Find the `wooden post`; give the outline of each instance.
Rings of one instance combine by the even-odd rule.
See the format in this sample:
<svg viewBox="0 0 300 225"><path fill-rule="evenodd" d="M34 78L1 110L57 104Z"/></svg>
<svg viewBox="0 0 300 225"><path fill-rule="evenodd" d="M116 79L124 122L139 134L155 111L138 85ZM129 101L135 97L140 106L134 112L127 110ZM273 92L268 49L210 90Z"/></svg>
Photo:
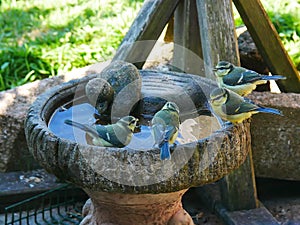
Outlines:
<svg viewBox="0 0 300 225"><path fill-rule="evenodd" d="M199 24L197 18L196 0L182 0L177 7L174 14L174 44L173 65L186 73L197 74L205 76L203 60L200 37L199 28Z"/></svg>
<svg viewBox="0 0 300 225"><path fill-rule="evenodd" d="M214 79L212 68L216 65L219 60L226 60L235 64L239 64L238 46L237 41L232 11L232 4L231 0L197 0L198 16L200 27L200 31L203 55L205 63L204 67L205 67L206 76L212 79ZM242 166L230 174L226 176L219 182L221 190L222 202L229 210L235 210L248 209L257 207L257 200L255 183L251 149L251 143L249 142L250 153L245 162ZM249 140L251 138L249 133Z"/></svg>
<svg viewBox="0 0 300 225"><path fill-rule="evenodd" d="M179 1L180 0L147 0L144 4L138 15L131 26L118 49L113 59L114 60L120 59L135 64L138 68L142 68L147 58L161 33L166 25L170 19Z"/></svg>
<svg viewBox="0 0 300 225"><path fill-rule="evenodd" d="M282 43L275 28L271 22L267 14L264 9L259 0L233 0L234 3L237 9L257 47L259 51L268 65L270 70L273 74L279 74L283 75L287 77L287 79L278 81L278 85L282 91L300 93L300 76L284 48Z"/></svg>
<svg viewBox="0 0 300 225"><path fill-rule="evenodd" d="M224 177L220 182L221 191L221 195L222 201L228 210L233 211L250 209L257 208L259 204L257 197L255 178L253 161L252 156L252 151L250 148L249 153L243 165L236 170L232 173Z"/></svg>
<svg viewBox="0 0 300 225"><path fill-rule="evenodd" d="M212 70L215 66L219 60L226 60L239 65L239 60L237 39L235 29L232 12L232 4L231 0L196 0L198 13L198 19L200 28L200 32L202 48L206 77L215 80L215 77Z"/></svg>
<svg viewBox="0 0 300 225"><path fill-rule="evenodd" d="M232 12L232 0L182 0L175 14L174 31L174 42L184 47L193 51L197 54L197 58L201 55L201 51L198 47L201 39L201 45L206 78L215 79L212 69L220 60L227 60L239 66L239 60L237 40ZM179 1L180 0L148 0L144 5L140 12L120 46L113 60L120 59L134 63L138 68L142 67L162 31L166 24L170 19ZM244 164L238 169L221 180L220 188L222 192L222 203L230 210L237 210L254 208L258 206L255 183L251 149L251 143L249 142L250 153ZM190 73L194 64L189 61L188 51L180 51L177 45L174 49L174 59L177 64ZM236 5L240 3L240 10L245 8L246 4L250 3L258 2L258 0L235 0ZM249 11L255 11L255 6L253 6L248 8ZM142 42L139 45L138 41L153 40L146 43ZM198 24L195 17L196 11L198 16ZM200 32L198 32L198 25L200 28ZM259 23L265 19L260 19Z"/></svg>

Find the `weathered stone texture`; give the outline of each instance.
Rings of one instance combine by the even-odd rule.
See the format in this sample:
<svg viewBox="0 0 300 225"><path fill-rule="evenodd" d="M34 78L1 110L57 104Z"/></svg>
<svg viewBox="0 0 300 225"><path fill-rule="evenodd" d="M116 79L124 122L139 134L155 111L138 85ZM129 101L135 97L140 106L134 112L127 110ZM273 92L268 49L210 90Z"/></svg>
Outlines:
<svg viewBox="0 0 300 225"><path fill-rule="evenodd" d="M67 81L85 76L87 74L101 72L104 67L108 65L109 61L104 63L100 63L87 67L73 71L62 76L58 76L37 81L20 86L10 90L0 92L0 172L32 169L38 167L37 163L33 159L28 150L24 132L24 122L27 111L36 98L36 97L50 88Z"/></svg>
<svg viewBox="0 0 300 225"><path fill-rule="evenodd" d="M140 150L121 148L109 148L96 146L84 145L56 137L47 126L47 122L58 105L63 104L78 91L83 88L91 76L79 80L65 83L38 97L30 109L26 119L26 136L30 150L43 167L60 178L67 180L91 191L98 191L128 193L160 193L173 192L191 187L213 182L221 178L241 165L244 161L250 149L250 137L249 130L250 126L248 122L226 128L226 131L214 133L210 136L191 143L177 145L170 161L159 161L159 149L153 148ZM169 90L176 89L174 100L179 106L185 103L187 98L179 98L182 92L186 92L190 82L197 82L202 90L207 90L213 85L211 81L202 77L185 74L183 79L178 79L178 73L165 72L161 85L165 87L164 82L169 84L169 89L161 89L160 94L170 94ZM149 97L147 90L152 90L149 86L155 86L160 78L157 71L140 71L143 79L143 85L148 86L141 89L143 97ZM203 93L202 98L195 99L196 103L181 108L189 113L195 105L201 106L205 98ZM199 96L199 91L190 94ZM183 88L178 89L179 85Z"/></svg>
<svg viewBox="0 0 300 225"><path fill-rule="evenodd" d="M28 151L24 133L24 120L29 107L35 99L37 95L43 92L49 88L62 82L63 82L63 78L59 76L54 78L38 81L21 86L8 91L0 92L0 172L4 172L8 170L22 169L24 170L37 166L33 164L29 166L33 161L31 156Z"/></svg>
<svg viewBox="0 0 300 225"><path fill-rule="evenodd" d="M267 92L254 92L250 97L253 101L264 106L280 109L284 116L279 116L267 114L262 114L254 115L251 123L252 147L255 170L256 176L263 177L294 180L300 180L300 101L300 94L288 93L275 94Z"/></svg>
<svg viewBox="0 0 300 225"><path fill-rule="evenodd" d="M187 190L187 189L176 192L159 194L132 194L118 193L96 192L91 192L87 189L86 191L91 198L86 203L83 209L83 214L84 218L80 225L94 225L117 224L128 225L137 224L150 225L154 224L161 225L169 224L170 225L183 224L179 222L183 221L181 220L192 222L184 224L193 224L192 219L182 208L181 197ZM180 215L184 211L186 215ZM177 217L172 215L178 214ZM171 221L168 220L173 216Z"/></svg>

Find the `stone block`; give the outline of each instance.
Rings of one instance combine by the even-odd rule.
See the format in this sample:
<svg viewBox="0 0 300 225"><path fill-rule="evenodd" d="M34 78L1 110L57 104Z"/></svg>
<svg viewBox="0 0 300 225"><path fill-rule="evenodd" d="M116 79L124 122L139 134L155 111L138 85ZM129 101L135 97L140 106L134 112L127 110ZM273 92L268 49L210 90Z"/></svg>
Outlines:
<svg viewBox="0 0 300 225"><path fill-rule="evenodd" d="M260 113L262 114L253 115L251 125L252 147L255 171L256 176L260 177L281 179L294 180L300 180L300 146L300 94L290 93L282 93L278 94L266 92L255 92L248 97L258 104L268 107L276 108L282 111L283 116Z"/></svg>

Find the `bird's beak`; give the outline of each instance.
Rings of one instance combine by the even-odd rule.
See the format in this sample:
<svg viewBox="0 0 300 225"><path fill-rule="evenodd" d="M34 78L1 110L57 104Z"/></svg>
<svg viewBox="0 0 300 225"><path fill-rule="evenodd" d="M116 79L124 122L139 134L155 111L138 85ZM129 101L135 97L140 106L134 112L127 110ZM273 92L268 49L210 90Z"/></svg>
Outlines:
<svg viewBox="0 0 300 225"><path fill-rule="evenodd" d="M216 68L211 69L215 72L216 70L217 72L217 68Z"/></svg>

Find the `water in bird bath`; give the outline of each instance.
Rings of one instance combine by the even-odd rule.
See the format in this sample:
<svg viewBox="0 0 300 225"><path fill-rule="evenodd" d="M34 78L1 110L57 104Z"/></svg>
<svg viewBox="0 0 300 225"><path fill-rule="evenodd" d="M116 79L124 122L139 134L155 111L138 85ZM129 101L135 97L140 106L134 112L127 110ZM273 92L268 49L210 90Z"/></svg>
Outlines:
<svg viewBox="0 0 300 225"><path fill-rule="evenodd" d="M79 143L86 144L85 132L79 129L71 127L63 122L67 119L70 119L80 123L89 124L93 125L92 124L96 122L96 120L94 116L93 115L98 112L97 111L93 106L87 103L84 103L76 105L67 108L63 107L59 107L53 114L49 122L48 126L49 128L56 136L78 142ZM74 129L76 129L76 133L75 131Z"/></svg>
<svg viewBox="0 0 300 225"><path fill-rule="evenodd" d="M94 115L99 115L97 111L93 106L88 103L82 103L67 107L59 107L53 114L49 122L48 127L56 136L74 141L78 143L85 144L89 143L87 140L85 131L79 129L71 126L64 123L65 120L68 119L81 123L89 125L93 125L98 121ZM221 129L215 117L201 115L193 118L184 119L186 120L181 121L179 133L176 143L181 144L192 142L206 137L210 135L215 131ZM154 146L154 141L151 134L150 125L150 121L143 118L139 118L142 123L134 134L130 143L124 148L136 150L141 150L150 149Z"/></svg>

